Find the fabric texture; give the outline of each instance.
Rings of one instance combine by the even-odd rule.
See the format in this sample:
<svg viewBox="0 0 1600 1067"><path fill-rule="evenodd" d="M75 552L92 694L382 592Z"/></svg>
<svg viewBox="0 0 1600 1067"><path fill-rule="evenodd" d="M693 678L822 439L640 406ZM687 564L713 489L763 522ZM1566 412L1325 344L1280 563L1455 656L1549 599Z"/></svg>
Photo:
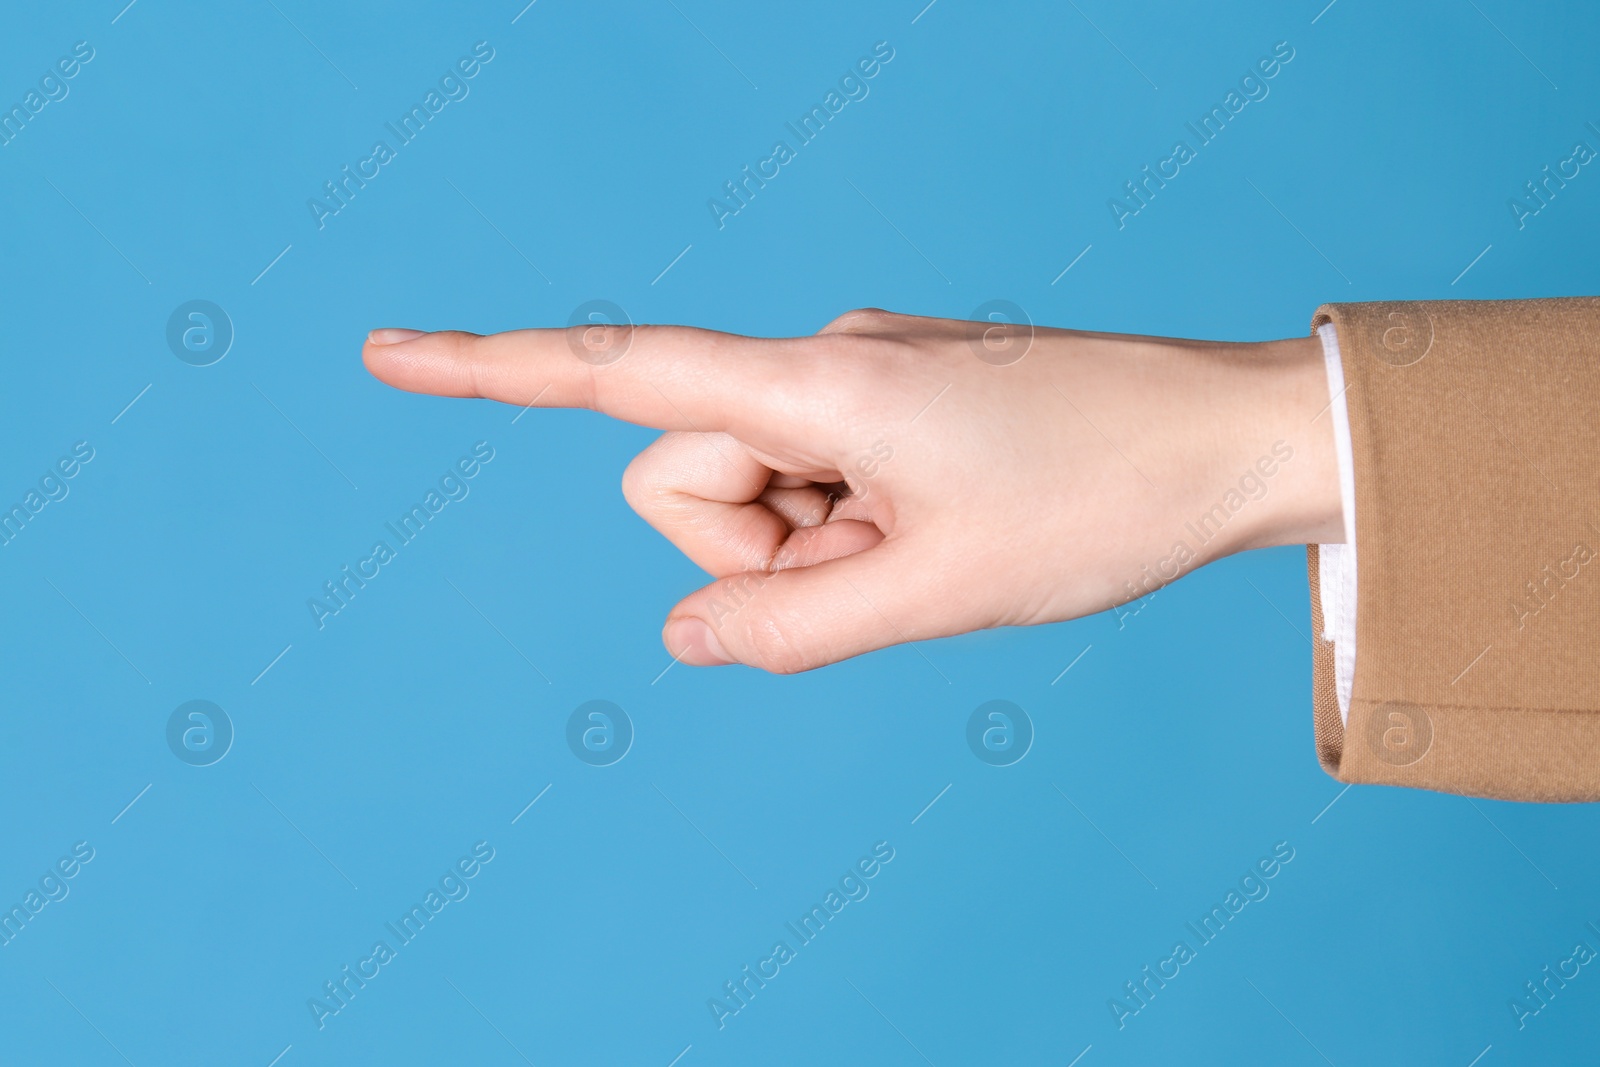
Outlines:
<svg viewBox="0 0 1600 1067"><path fill-rule="evenodd" d="M1313 318L1313 330L1331 322L1337 327L1350 432L1361 577L1355 592L1356 663L1347 717L1340 715L1334 642L1325 639L1320 546L1307 546L1313 622L1313 715L1317 754L1324 768L1339 781L1418 787L1485 797L1547 801L1600 800L1600 488L1600 297L1518 301L1457 301L1324 305Z"/></svg>
<svg viewBox="0 0 1600 1067"><path fill-rule="evenodd" d="M1325 414L1332 425L1339 480L1344 532L1344 543L1319 545L1318 553L1319 578L1324 640L1334 642L1334 679L1342 723L1347 722L1356 655L1357 561L1353 459L1341 353L1335 327L1330 321L1315 330L1322 343L1330 398Z"/></svg>

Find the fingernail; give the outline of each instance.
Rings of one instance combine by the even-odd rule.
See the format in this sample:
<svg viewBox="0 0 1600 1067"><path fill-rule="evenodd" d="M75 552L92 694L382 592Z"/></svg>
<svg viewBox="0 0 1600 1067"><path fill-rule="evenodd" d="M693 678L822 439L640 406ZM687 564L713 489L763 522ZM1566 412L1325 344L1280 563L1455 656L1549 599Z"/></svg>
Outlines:
<svg viewBox="0 0 1600 1067"><path fill-rule="evenodd" d="M727 665L736 662L724 649L714 632L704 621L696 618L684 618L670 623L666 629L665 638L668 649L678 660L692 666L710 666Z"/></svg>
<svg viewBox="0 0 1600 1067"><path fill-rule="evenodd" d="M388 345L401 343L424 335L428 331L400 328L382 328L371 331L368 336L368 341L375 345Z"/></svg>

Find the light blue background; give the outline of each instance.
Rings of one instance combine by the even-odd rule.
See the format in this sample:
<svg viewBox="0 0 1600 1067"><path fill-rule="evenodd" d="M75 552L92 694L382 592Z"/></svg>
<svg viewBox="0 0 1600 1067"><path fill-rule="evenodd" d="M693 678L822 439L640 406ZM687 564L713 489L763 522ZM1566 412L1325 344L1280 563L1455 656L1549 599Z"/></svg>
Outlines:
<svg viewBox="0 0 1600 1067"><path fill-rule="evenodd" d="M706 579L621 502L618 475L653 433L593 416L403 395L370 379L358 357L367 328L560 326L583 300L613 299L634 317L770 335L809 333L855 305L958 317L1002 297L1048 325L1236 339L1299 336L1322 300L1593 294L1600 177L1591 166L1520 232L1505 202L1600 120L1600 16L1591 5L1350 0L1222 5L936 1L756 5L674 0L347 4L99 2L9 7L0 36L0 99L9 107L81 39L96 56L1 154L0 499L13 503L79 439L97 455L0 556L4 710L0 903L18 902L51 863L85 839L97 855L0 955L0 1059L81 1064L599 1064L1027 1063L1520 1064L1575 1063L1600 1032L1600 976L1587 969L1519 1032L1507 1002L1600 922L1597 812L1337 785L1317 768L1311 738L1304 554L1280 549L1211 566L1151 599L1141 613L901 647L797 678L669 666L657 634L667 607ZM429 529L319 633L304 604L479 439L497 456ZM870 88L720 232L705 203L880 40L896 50ZM470 889L319 1032L306 1004L480 839L497 851ZM1270 88L1120 232L1105 203L1281 40L1296 50ZM897 855L812 945L719 1032L706 1005L879 840ZM1296 856L1229 928L1119 1032L1106 1003L1281 840ZM481 39L496 58L320 232L305 204ZM964 744L966 717L988 699L1015 700L1036 723L1034 749L1008 769L983 765ZM638 731L621 763L590 768L565 747L566 716L587 699L617 701ZM220 303L238 334L225 360L195 369L166 348L167 315L191 298ZM225 707L238 735L221 763L188 767L165 744L167 716L191 698Z"/></svg>

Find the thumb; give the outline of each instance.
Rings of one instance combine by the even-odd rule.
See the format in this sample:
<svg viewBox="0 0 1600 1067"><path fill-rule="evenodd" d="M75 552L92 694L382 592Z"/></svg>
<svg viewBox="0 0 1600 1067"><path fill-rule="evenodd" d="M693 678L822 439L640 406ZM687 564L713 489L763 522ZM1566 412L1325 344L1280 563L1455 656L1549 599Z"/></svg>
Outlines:
<svg viewBox="0 0 1600 1067"><path fill-rule="evenodd" d="M864 551L816 564L770 572L747 572L722 578L685 598L671 612L663 632L663 641L674 658L698 667L737 662L776 673L788 674L808 670L895 644L973 629L958 619L937 616L932 608L941 602L934 569L914 565L914 552L902 541L888 540Z"/></svg>

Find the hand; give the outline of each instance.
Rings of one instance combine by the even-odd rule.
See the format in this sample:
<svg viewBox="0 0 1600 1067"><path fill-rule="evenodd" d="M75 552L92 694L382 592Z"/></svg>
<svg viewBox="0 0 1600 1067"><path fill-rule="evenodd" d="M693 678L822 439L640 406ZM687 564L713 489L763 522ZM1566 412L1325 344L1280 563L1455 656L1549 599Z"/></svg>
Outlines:
<svg viewBox="0 0 1600 1067"><path fill-rule="evenodd" d="M583 407L666 432L629 465L622 490L637 512L716 579L672 608L662 635L669 653L694 666L738 662L781 673L803 671L893 644L995 627L1064 620L1118 606L1216 558L1250 547L1344 540L1322 348L1316 338L1233 344L991 325L866 311L848 312L812 338L758 339L674 326L596 326L484 335L374 330L362 353L371 373L399 389L544 407Z"/></svg>

